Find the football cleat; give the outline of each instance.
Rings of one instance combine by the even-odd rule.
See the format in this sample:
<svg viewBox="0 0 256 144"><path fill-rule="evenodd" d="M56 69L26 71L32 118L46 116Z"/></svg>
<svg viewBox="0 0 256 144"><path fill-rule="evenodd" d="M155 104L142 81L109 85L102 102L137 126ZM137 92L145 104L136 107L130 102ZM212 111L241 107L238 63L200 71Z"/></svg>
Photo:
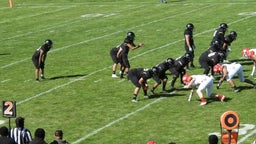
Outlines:
<svg viewBox="0 0 256 144"><path fill-rule="evenodd" d="M206 100L205 102L201 102L200 105L201 106L203 106L207 104Z"/></svg>

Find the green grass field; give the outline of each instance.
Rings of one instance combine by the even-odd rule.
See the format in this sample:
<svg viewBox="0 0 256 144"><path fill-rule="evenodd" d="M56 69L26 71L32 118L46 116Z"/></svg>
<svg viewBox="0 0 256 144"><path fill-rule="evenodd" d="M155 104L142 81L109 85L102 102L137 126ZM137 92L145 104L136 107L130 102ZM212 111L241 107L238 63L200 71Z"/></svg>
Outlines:
<svg viewBox="0 0 256 144"><path fill-rule="evenodd" d="M235 77L235 82L243 90L238 93L234 93L226 81L218 91L214 86L213 92L223 94L230 99L226 102L213 101L202 107L196 94L190 103L187 99L190 91L181 90L171 95L162 95L149 99L144 99L141 91L138 97L140 103L131 103L134 87L131 82L121 79L115 79L111 78L112 68L112 61L109 55L110 49L121 43L126 35L126 31L133 31L136 35L136 43L145 42L145 46L128 54L132 68L140 67L149 68L170 57L176 58L184 54L184 45L183 34L186 23L190 22L195 25L194 38L196 46L195 59L196 68L187 72L191 74L202 74L204 70L199 67L198 58L201 53L208 48L214 30L220 23L225 22L230 26L228 31L235 30L238 34L238 39L232 43L232 50L228 58L243 64L245 76L252 80L256 81L253 77L248 77L252 69L252 61L241 61L241 50L246 47L252 48L256 46L256 33L255 29L256 17L256 2L252 0L169 0L167 4L163 4L158 0L48 0L14 0L14 7L10 9L8 1L0 0L0 7L0 40L1 44L0 53L0 100L12 100L16 101L17 116L23 116L26 120L25 125L33 134L36 128L41 127L46 130L46 141L51 142L54 138L53 134L56 129L62 129L66 140L74 144L145 144L150 140L154 140L159 144L167 144L172 141L178 144L206 144L208 140L208 135L212 133L220 134L220 117L225 111L233 110L239 114L240 122L238 144L251 144L256 137L256 119L255 102L256 98L255 91L250 85L240 82ZM48 53L45 75L48 79L39 83L34 82L34 69L31 59L32 54L48 37L54 41L54 48ZM0 126L9 124L8 118L0 117ZM175 87L182 88L178 80ZM11 126L14 127L14 118L11 118ZM161 87L157 87L156 93L161 92ZM153 84L154 80L149 80L150 88ZM168 74L169 80L173 77Z"/></svg>

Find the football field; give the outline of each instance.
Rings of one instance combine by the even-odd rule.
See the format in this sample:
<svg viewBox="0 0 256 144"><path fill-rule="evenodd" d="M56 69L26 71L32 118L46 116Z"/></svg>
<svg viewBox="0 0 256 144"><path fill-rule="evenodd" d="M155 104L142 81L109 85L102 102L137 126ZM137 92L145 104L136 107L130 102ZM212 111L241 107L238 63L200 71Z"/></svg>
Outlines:
<svg viewBox="0 0 256 144"><path fill-rule="evenodd" d="M35 0L13 1L13 8L9 7L8 1L0 0L0 40L1 44L0 53L0 92L1 108L4 107L2 101L16 101L16 117L21 116L25 118L25 126L34 134L36 128L44 128L46 132L46 140L49 144L54 138L54 131L61 128L64 132L64 139L73 144L146 144L148 140L153 140L160 144L166 144L173 142L180 144L206 144L208 140L208 135L213 133L219 136L219 142L221 133L220 116L227 111L236 111L240 118L238 144L251 144L256 137L256 90L250 85L239 81L238 77L234 78L235 84L241 88L241 92L235 93L228 83L224 82L220 89L216 89L217 75L214 83L213 92L227 96L226 102L214 101L205 95L209 102L206 106L200 106L199 97L195 94L190 102L188 102L189 90L184 90L178 79L175 84L177 90L173 93L161 93L162 85L155 90L156 94L149 99L145 99L141 90L138 96L139 102L134 104L131 100L135 86L126 79L112 78L112 61L109 53L112 48L122 43L128 31L134 32L136 36L135 45L143 41L146 45L129 53L131 68L149 68L169 58L176 58L184 54L184 30L187 23L193 23L195 27L194 33L195 49L195 68L188 70L188 74L202 74L204 70L200 66L198 62L199 55L208 48L214 31L222 22L227 23L229 27L227 32L236 31L238 35L236 40L230 45L231 50L227 59L230 61L242 64L246 78L256 82L256 76L250 77L253 65L252 61L242 58L241 52L243 48L256 48L256 2L252 0L169 0L167 4L162 3L158 0ZM53 47L48 53L45 65L45 74L46 80L35 82L34 73L35 69L31 60L32 55L38 47L42 45L45 39L52 39ZM9 118L0 116L0 126L9 126ZM167 71L168 80L167 87L169 89L172 78L171 72ZM153 86L155 80L149 79L149 89ZM15 118L10 118L11 127L15 126L14 122ZM116 73L119 77L119 65Z"/></svg>

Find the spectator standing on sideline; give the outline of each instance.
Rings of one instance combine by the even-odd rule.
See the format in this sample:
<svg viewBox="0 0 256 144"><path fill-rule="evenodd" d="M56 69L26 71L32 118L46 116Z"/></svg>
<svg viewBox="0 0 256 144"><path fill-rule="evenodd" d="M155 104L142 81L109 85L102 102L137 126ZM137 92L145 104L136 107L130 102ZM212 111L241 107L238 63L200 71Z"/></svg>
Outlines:
<svg viewBox="0 0 256 144"><path fill-rule="evenodd" d="M48 51L52 48L52 44L53 44L52 40L48 39L47 38L44 42L44 44L37 49L34 53L32 57L32 61L36 69L35 72L35 78L38 83L39 81L39 72L41 75L41 79L45 79L44 73L45 63Z"/></svg>
<svg viewBox="0 0 256 144"><path fill-rule="evenodd" d="M186 23L186 28L184 32L185 45L185 49L186 53L191 53L192 57L190 63L190 67L194 67L193 68L195 67L193 63L194 55L195 46L193 36L194 25L192 23L188 23L187 25ZM189 67L189 63L187 67L188 69Z"/></svg>
<svg viewBox="0 0 256 144"><path fill-rule="evenodd" d="M7 127L6 126L2 126L1 128L0 126L0 136L1 134L0 140L0 144L16 144L16 143L13 139L8 136L9 132Z"/></svg>
<svg viewBox="0 0 256 144"><path fill-rule="evenodd" d="M117 54L117 58L120 58L121 56L121 62L123 65L124 66L121 72L120 78L123 78L124 72L127 74L130 69L130 65L128 57L129 50L134 50L140 47L144 46L144 43L140 43L140 44L136 46L134 43L135 37L135 33L133 32L129 32L128 31L127 36L124 41L121 45L119 50Z"/></svg>
<svg viewBox="0 0 256 144"><path fill-rule="evenodd" d="M218 90L224 80L226 80L234 90L234 92L239 92L240 90L236 85L232 79L234 76L238 75L240 81L243 82L250 84L254 86L255 89L256 87L256 83L255 83L250 80L245 78L244 75L243 68L241 64L236 63L233 63L229 64L216 64L214 67L214 72L215 72L222 75L222 77L220 79L218 85L217 83L217 88Z"/></svg>
<svg viewBox="0 0 256 144"><path fill-rule="evenodd" d="M207 102L203 95L203 92L202 92L205 88L206 93L208 97L216 97L223 102L225 98L225 96L219 94L215 95L212 93L213 81L213 77L208 76L203 74L204 75L191 75L185 74L182 79L185 84L186 82L186 86L183 87L186 88L192 88L192 90L190 92L189 101L190 101L196 87L197 85L198 87L196 91L201 101L200 105L202 106L207 104Z"/></svg>
<svg viewBox="0 0 256 144"><path fill-rule="evenodd" d="M55 138L55 140L54 140L49 144L68 144L68 142L67 141L63 139L63 131L61 130L56 130L54 134Z"/></svg>
<svg viewBox="0 0 256 144"><path fill-rule="evenodd" d="M131 69L128 73L128 80L130 80L133 84L135 87L132 99L132 102L138 102L137 97L139 92L142 86L143 90L145 99L146 98L148 98L147 94L148 86L147 81L148 79L153 77L153 76L158 74L158 70L159 71L157 67L154 67L150 69L139 68Z"/></svg>
<svg viewBox="0 0 256 144"><path fill-rule="evenodd" d="M18 117L15 119L16 127L11 129L10 133L10 137L18 144L29 144L30 141L31 143L32 139L31 132L26 128L24 127L25 119L22 117Z"/></svg>
<svg viewBox="0 0 256 144"><path fill-rule="evenodd" d="M35 138L28 144L47 144L47 142L45 142L44 138L45 140L45 130L42 128L37 128L34 135Z"/></svg>

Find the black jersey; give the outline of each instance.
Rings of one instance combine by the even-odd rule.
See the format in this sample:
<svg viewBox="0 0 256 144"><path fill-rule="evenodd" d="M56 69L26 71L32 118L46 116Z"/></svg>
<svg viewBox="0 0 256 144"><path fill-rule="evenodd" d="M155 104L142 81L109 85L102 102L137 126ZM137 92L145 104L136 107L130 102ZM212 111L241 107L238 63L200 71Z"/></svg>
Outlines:
<svg viewBox="0 0 256 144"><path fill-rule="evenodd" d="M192 47L194 47L193 33L193 31L189 29L185 29L184 34L184 38L185 36L185 35L189 35L189 42ZM185 42L185 48L188 49L188 47L186 43L186 40Z"/></svg>
<svg viewBox="0 0 256 144"><path fill-rule="evenodd" d="M50 50L51 46L46 45L48 44L43 44L45 45L40 46L35 52L32 57L34 59L38 59L40 54L40 50L42 50L45 56L46 54L47 56L48 51Z"/></svg>
<svg viewBox="0 0 256 144"><path fill-rule="evenodd" d="M158 67L160 75L162 73L164 73L169 69L173 66L172 65L165 61L162 62L155 66Z"/></svg>
<svg viewBox="0 0 256 144"><path fill-rule="evenodd" d="M129 48L127 44L131 44L132 46L136 46L135 45L132 40L128 39L130 38L125 38L123 43L122 43L120 47L124 50L122 50L122 55L128 55L129 51Z"/></svg>
<svg viewBox="0 0 256 144"><path fill-rule="evenodd" d="M178 57L175 61L174 64L174 68L178 70L180 70L184 68L184 67L188 65L189 61L185 56L180 56L182 57Z"/></svg>
<svg viewBox="0 0 256 144"><path fill-rule="evenodd" d="M138 68L134 68L136 69L131 69L128 73L128 79L130 79L132 77L136 77L138 81L141 77L142 78L146 81L148 79L153 77L153 74L151 70L150 69Z"/></svg>
<svg viewBox="0 0 256 144"><path fill-rule="evenodd" d="M217 29L216 29L214 33L213 38L210 44L210 45L214 44L215 41L217 41L221 43L223 43L225 38L225 32L227 30L221 27Z"/></svg>

